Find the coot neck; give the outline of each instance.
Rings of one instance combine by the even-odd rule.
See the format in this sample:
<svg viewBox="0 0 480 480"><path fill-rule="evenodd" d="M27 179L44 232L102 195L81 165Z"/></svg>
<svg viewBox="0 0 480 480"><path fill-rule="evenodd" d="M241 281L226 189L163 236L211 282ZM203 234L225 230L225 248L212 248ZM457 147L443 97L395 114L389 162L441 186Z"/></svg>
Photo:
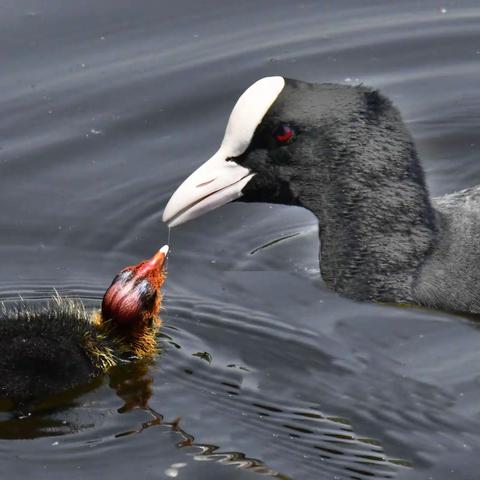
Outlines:
<svg viewBox="0 0 480 480"><path fill-rule="evenodd" d="M317 156L316 160L323 168L311 168L300 197L301 204L313 212L319 220L320 250L320 265L322 277L329 287L354 299L390 302L413 302L412 287L419 268L434 247L436 236L436 213L430 202L422 168L417 157L413 142L403 124L394 122L395 129L388 132L388 141L380 144L375 124L370 130L370 134L360 140L356 137L359 132L342 130L343 135L356 140L354 145L347 145L344 139L321 132L325 141L317 154L328 157L328 162Z"/></svg>

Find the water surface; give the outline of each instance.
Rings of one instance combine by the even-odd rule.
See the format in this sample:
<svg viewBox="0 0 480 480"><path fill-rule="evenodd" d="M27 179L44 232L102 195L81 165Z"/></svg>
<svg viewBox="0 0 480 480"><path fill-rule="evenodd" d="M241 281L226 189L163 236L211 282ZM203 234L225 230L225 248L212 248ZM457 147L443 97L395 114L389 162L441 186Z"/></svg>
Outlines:
<svg viewBox="0 0 480 480"><path fill-rule="evenodd" d="M0 218L0 294L3 299L45 300L56 289L96 307L113 275L122 267L146 257L166 242L169 233L161 221L162 208L179 182L217 149L233 102L246 87L261 76L279 74L308 81L372 85L391 97L401 110L420 150L433 196L480 183L480 81L480 8L477 1L296 1L276 0L231 2L83 0L77 2L4 0L0 8L0 203L4 211ZM46 402L38 411L18 417L0 405L0 475L7 479L120 478L252 479L267 476L302 479L361 479L372 478L427 479L474 479L480 467L480 377L480 332L471 321L443 313L356 303L328 291L318 276L318 232L313 215L303 209L279 206L232 204L172 231L161 353L154 363L126 366L75 394Z"/></svg>

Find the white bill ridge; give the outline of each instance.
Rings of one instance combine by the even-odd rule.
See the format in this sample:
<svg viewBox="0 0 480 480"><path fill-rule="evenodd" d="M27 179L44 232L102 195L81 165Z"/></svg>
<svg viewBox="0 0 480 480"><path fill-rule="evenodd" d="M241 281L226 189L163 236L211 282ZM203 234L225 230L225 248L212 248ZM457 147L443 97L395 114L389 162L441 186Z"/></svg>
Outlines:
<svg viewBox="0 0 480 480"><path fill-rule="evenodd" d="M231 159L242 155L247 149L258 125L284 88L285 82L283 77L276 76L263 78L254 83L240 96L231 113L222 143L218 151L206 162L195 171L179 186L170 199L163 213L163 220L171 227L181 224L240 197L242 190L254 174Z"/></svg>

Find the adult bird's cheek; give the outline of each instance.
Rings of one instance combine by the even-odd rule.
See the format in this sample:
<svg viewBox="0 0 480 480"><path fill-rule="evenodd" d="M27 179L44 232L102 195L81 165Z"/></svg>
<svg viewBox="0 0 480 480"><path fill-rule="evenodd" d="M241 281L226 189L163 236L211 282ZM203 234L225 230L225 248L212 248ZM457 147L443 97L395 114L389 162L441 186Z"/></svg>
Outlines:
<svg viewBox="0 0 480 480"><path fill-rule="evenodd" d="M248 169L231 160L227 160L228 156L222 147L212 157L189 176L176 190L168 202L163 214L163 220L171 227L179 225L232 201L242 196L242 190L255 174Z"/></svg>

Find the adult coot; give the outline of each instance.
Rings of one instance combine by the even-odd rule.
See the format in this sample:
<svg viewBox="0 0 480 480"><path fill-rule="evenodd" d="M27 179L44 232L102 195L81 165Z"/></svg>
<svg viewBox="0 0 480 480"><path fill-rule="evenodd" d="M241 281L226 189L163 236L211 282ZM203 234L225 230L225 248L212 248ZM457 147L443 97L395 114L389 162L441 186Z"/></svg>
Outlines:
<svg viewBox="0 0 480 480"><path fill-rule="evenodd" d="M412 303L452 311L480 313L480 186L438 198L429 198L422 168L412 139L397 109L379 92L363 86L307 83L277 76L260 79L243 93L232 110L223 141L217 153L188 177L172 196L165 209L163 220L173 227L233 200L279 203L305 207L315 214L319 221L321 275L328 286L353 299L385 302Z"/></svg>

